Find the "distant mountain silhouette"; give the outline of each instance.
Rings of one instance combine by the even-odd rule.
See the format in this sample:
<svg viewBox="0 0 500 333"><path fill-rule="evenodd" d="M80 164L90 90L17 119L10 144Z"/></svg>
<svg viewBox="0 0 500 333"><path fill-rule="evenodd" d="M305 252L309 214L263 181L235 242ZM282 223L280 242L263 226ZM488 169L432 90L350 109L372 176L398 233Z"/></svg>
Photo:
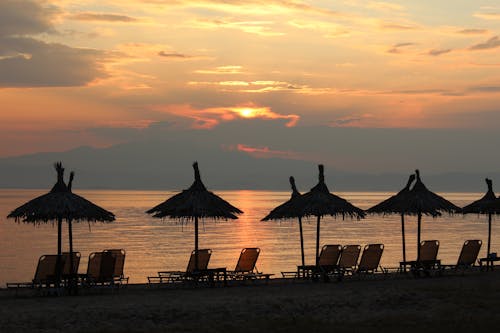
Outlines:
<svg viewBox="0 0 500 333"><path fill-rule="evenodd" d="M306 191L316 182L316 163L292 159L278 158L255 158L243 152L193 143L176 144L174 140L155 140L122 144L100 149L88 147L81 147L64 152L40 153L0 159L0 188L47 188L51 186L53 161L62 161L67 168L76 171L79 175L78 188L107 189L179 189L191 181L192 175L190 167L195 160L203 164L203 176L207 181L207 187L214 189L256 189L289 190L288 177L294 176L300 188ZM348 172L334 169L326 165L328 182L332 192L354 190L367 190L396 191L411 172L376 174ZM426 181L433 191L483 191L483 180L486 176L500 182L500 173L489 174L477 173L454 173L432 174L426 171Z"/></svg>

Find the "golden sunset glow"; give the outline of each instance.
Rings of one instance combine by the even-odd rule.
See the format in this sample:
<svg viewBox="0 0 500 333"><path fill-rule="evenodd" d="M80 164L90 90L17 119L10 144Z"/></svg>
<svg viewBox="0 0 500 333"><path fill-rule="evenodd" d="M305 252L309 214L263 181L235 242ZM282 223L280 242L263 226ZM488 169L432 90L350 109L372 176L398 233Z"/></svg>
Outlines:
<svg viewBox="0 0 500 333"><path fill-rule="evenodd" d="M500 49L500 6L481 0L455 6L453 1L432 2L428 1L246 1L198 0L194 1L134 0L79 1L61 0L0 1L0 12L11 14L0 23L0 96L4 111L0 116L0 136L18 141L18 145L2 145L0 156L66 149L83 145L102 147L130 140L122 133L133 132L143 136L159 124L167 123L177 130L218 130L222 125L244 121L254 125L268 123L287 128L308 127L313 134L315 127L327 126L332 128L457 129L468 128L494 130L499 127L500 65L497 54ZM269 142L248 142L249 146L268 147L273 151L288 151L274 147L270 138ZM224 144L238 145L228 138ZM33 141L27 140L26 129Z"/></svg>

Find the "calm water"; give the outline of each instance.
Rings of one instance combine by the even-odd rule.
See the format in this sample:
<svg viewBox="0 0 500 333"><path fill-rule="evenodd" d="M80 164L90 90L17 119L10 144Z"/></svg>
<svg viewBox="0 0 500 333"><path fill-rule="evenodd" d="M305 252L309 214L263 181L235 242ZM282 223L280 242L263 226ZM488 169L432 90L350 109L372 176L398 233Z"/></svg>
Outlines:
<svg viewBox="0 0 500 333"><path fill-rule="evenodd" d="M115 213L118 220L108 224L75 223L73 229L75 250L81 252L80 272L86 272L88 254L108 248L124 248L127 252L125 272L133 283L145 282L148 275L153 275L160 270L184 270L194 243L193 224L152 218L143 212L175 193L166 191L116 191L91 190L75 192ZM213 250L210 267L226 267L233 270L242 247L260 247L262 251L256 267L261 271L278 274L284 270L294 270L300 261L300 251L298 227L296 220L277 222L264 222L260 221L272 208L289 199L289 192L255 191L214 191L244 212L237 221L205 221L200 226L200 248L209 248ZM5 218L10 211L29 200L46 192L46 190L0 190L0 288L8 281L27 281L32 280L39 255L57 253L57 228L51 224L34 225L14 222ZM353 244L384 243L385 248L381 264L388 267L396 267L401 258L401 228L399 216L369 216L363 221L325 218L322 223L321 244ZM466 239L482 239L484 243L479 256L485 256L487 235L487 217L474 215L435 218L423 217L422 239L440 239L439 256L444 263L455 263L462 245ZM393 193L371 192L346 192L336 193L361 208L365 209L385 199ZM314 263L315 229L315 219L304 220L306 259L308 263ZM414 259L416 251L416 217L406 217L407 259ZM456 205L462 206L481 197L481 193L440 193ZM500 249L500 227L493 221L492 252ZM67 227L63 225L63 248L67 249Z"/></svg>

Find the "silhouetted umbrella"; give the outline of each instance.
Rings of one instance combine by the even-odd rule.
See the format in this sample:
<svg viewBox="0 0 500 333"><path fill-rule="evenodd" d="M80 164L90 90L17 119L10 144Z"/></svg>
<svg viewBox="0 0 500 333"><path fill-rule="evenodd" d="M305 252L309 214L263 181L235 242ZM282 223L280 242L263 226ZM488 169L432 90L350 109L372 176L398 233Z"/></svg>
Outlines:
<svg viewBox="0 0 500 333"><path fill-rule="evenodd" d="M405 215L404 202L408 200L408 196L410 193L410 187L416 178L414 174L410 175L407 183L405 187L395 195L394 195L387 199L372 207L367 210L368 213L385 214L390 214L395 213L401 215L402 245L403 261L406 262L405 227L404 213Z"/></svg>
<svg viewBox="0 0 500 333"><path fill-rule="evenodd" d="M272 220L276 220L292 218L298 217L300 236L301 254L302 266L305 266L304 249L303 237L302 218L301 212L298 208L295 202L301 195L297 189L295 183L294 177L290 177L289 179L292 190L291 198L289 200L273 209L267 216L262 219L262 221Z"/></svg>
<svg viewBox="0 0 500 333"><path fill-rule="evenodd" d="M406 198L401 204L400 211L408 215L417 215L418 220L417 239L417 262L419 259L419 246L421 238L421 224L422 214L436 216L440 216L442 212L452 213L460 211L461 209L449 201L442 197L427 189L421 180L419 170L416 170L416 183L410 192L405 196Z"/></svg>
<svg viewBox="0 0 500 333"><path fill-rule="evenodd" d="M329 192L324 180L324 169L323 165L319 165L319 180L317 185L313 187L310 191L298 197L295 203L302 216L317 216L316 253L316 266L318 266L319 262L320 225L321 217L328 215L336 217L339 216L361 219L366 215L363 210L353 205L346 200Z"/></svg>
<svg viewBox="0 0 500 333"><path fill-rule="evenodd" d="M236 214L244 213L218 196L207 190L202 181L200 175L197 161L193 165L195 179L191 187L173 196L162 203L148 210L147 213L157 218L163 218L168 217L178 219L194 219L195 225L195 267L198 268L198 222L200 218L225 219L237 219Z"/></svg>
<svg viewBox="0 0 500 333"><path fill-rule="evenodd" d="M68 224L70 252L70 258L71 272L73 269L72 254L73 250L72 245L72 221L105 222L113 221L115 218L114 214L96 205L84 198L71 192L71 184L75 173L71 173L69 187L64 183L64 169L59 161L55 166L57 173L57 181L49 193L40 196L28 202L12 211L7 217L20 221L28 223L46 223L50 221L57 221L58 227L58 273L60 276L61 264L60 266L61 248L61 235L62 223L65 219Z"/></svg>
<svg viewBox="0 0 500 333"><path fill-rule="evenodd" d="M462 208L462 212L465 214L470 213L484 214L488 214L488 233L487 256L491 255L490 254L491 246L491 234L492 214L500 213L500 201L496 197L492 187L492 180L487 178L485 179L488 189L484 196L481 198Z"/></svg>

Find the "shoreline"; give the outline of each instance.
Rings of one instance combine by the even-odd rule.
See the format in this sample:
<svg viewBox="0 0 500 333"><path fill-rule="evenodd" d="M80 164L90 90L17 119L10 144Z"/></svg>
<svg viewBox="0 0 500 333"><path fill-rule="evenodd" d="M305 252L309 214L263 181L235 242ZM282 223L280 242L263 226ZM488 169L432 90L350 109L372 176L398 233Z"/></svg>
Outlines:
<svg viewBox="0 0 500 333"><path fill-rule="evenodd" d="M204 287L188 288L183 287L149 288L143 284L134 284L115 292L108 290L96 293L77 296L51 297L14 297L12 291L0 289L0 326L4 332L223 332L234 330L241 332L286 332L401 331L452 331L456 332L469 331L481 332L500 326L500 316L496 313L500 307L500 270L490 272L471 272L464 275L446 275L441 277L419 278L390 274L386 276L369 276L330 283L273 279L267 285L263 283L211 288Z"/></svg>

